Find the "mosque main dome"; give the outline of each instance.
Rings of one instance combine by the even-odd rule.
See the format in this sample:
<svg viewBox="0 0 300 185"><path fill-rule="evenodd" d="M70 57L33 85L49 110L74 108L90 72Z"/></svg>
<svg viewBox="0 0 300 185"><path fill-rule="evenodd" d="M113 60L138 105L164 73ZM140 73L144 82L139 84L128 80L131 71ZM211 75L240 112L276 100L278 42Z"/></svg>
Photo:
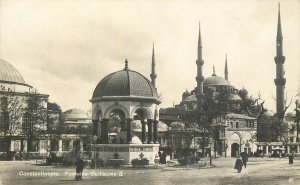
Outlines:
<svg viewBox="0 0 300 185"><path fill-rule="evenodd" d="M227 80L221 77L215 75L211 75L213 76L204 79L203 84L205 86L214 86L218 85L223 86L231 86L230 82Z"/></svg>
<svg viewBox="0 0 300 185"><path fill-rule="evenodd" d="M0 60L0 82L9 83L14 83L19 84L26 85L24 79L17 69L9 63L1 59Z"/></svg>
<svg viewBox="0 0 300 185"><path fill-rule="evenodd" d="M95 89L93 93L93 99L95 98L99 98L107 96L111 96L118 97L123 96L142 97L146 97L158 99L158 95L156 90L150 81L145 77L141 74L135 71L129 70L126 62L126 65L124 69L110 74L103 78L98 84Z"/></svg>

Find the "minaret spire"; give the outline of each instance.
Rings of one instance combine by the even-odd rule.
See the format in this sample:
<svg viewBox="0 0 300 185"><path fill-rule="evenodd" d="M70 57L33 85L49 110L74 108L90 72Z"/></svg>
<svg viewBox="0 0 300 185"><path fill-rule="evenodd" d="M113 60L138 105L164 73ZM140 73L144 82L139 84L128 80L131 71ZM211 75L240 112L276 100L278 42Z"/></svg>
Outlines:
<svg viewBox="0 0 300 185"><path fill-rule="evenodd" d="M151 82L155 89L156 89L156 80L157 74L155 74L155 58L154 47L154 43L153 43L152 58L152 68L150 76L151 78Z"/></svg>
<svg viewBox="0 0 300 185"><path fill-rule="evenodd" d="M127 57L125 61L125 66L124 70L128 70L128 62Z"/></svg>
<svg viewBox="0 0 300 185"><path fill-rule="evenodd" d="M200 21L199 23L199 30L198 41L197 58L196 62L197 66L197 75L196 79L197 83L196 91L197 103L197 109L200 111L202 108L201 101L203 94L203 83L204 79L202 69L203 63L204 65L204 60L202 58L202 47L201 32Z"/></svg>
<svg viewBox="0 0 300 185"><path fill-rule="evenodd" d="M213 64L213 72L212 76L216 76L215 70L215 66Z"/></svg>
<svg viewBox="0 0 300 185"><path fill-rule="evenodd" d="M228 72L227 59L227 54L226 52L225 65L225 73L224 71L225 75L225 79L228 80Z"/></svg>
<svg viewBox="0 0 300 185"><path fill-rule="evenodd" d="M281 21L280 14L280 3L278 3L278 17L277 32L277 37L282 37Z"/></svg>
<svg viewBox="0 0 300 185"><path fill-rule="evenodd" d="M278 6L278 19L277 28L276 47L276 57L274 58L276 65L276 79L274 80L276 87L276 108L277 112L276 112L278 116L282 114L284 110L285 106L285 102L284 93L286 80L284 77L284 72L285 74L284 68L285 56L283 56L283 41L281 25L280 10L280 3Z"/></svg>

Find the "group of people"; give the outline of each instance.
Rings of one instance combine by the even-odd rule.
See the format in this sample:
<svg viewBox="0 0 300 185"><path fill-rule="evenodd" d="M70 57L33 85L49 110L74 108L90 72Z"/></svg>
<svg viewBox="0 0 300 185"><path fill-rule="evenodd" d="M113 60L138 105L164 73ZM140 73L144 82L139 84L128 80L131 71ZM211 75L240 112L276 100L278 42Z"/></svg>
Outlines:
<svg viewBox="0 0 300 185"><path fill-rule="evenodd" d="M245 169L246 167L246 166L248 159L247 155L243 155L242 157L238 157L235 163L234 169L237 169L237 172L240 173L242 169L243 165Z"/></svg>
<svg viewBox="0 0 300 185"><path fill-rule="evenodd" d="M245 169L246 168L246 164L248 160L248 159L247 155L243 155L242 157L238 157L235 163L234 169L237 169L238 173L240 173L242 169L243 165ZM289 165L293 165L293 161L294 157L291 153L289 156Z"/></svg>

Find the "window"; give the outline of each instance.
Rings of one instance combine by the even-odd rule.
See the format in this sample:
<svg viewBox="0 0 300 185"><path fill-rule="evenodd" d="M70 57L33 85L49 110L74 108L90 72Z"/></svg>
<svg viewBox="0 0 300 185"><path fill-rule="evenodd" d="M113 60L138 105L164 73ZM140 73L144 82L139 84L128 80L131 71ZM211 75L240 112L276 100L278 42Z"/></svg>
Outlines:
<svg viewBox="0 0 300 185"><path fill-rule="evenodd" d="M8 127L9 120L9 117L7 112L3 112L1 113L0 114L0 129L1 131L6 130L10 129Z"/></svg>
<svg viewBox="0 0 300 185"><path fill-rule="evenodd" d="M7 110L8 104L7 97L1 97L1 109L3 110Z"/></svg>
<svg viewBox="0 0 300 185"><path fill-rule="evenodd" d="M33 140L31 143L30 153L31 152L37 152L39 147L39 142L37 140Z"/></svg>
<svg viewBox="0 0 300 185"><path fill-rule="evenodd" d="M13 144L14 142L13 147L13 151L20 151L20 141L18 140L14 140Z"/></svg>
<svg viewBox="0 0 300 185"><path fill-rule="evenodd" d="M80 149L80 140L77 140L73 141L73 148L76 149Z"/></svg>
<svg viewBox="0 0 300 185"><path fill-rule="evenodd" d="M90 145L88 143L84 142L83 145L83 151L90 151L91 149Z"/></svg>
<svg viewBox="0 0 300 185"><path fill-rule="evenodd" d="M30 131L32 128L31 127L30 114L29 113L25 113L22 118L22 126L24 131Z"/></svg>
<svg viewBox="0 0 300 185"><path fill-rule="evenodd" d="M239 124L240 123L236 122L236 128L239 128Z"/></svg>
<svg viewBox="0 0 300 185"><path fill-rule="evenodd" d="M69 151L70 149L70 141L68 140L63 140L62 143L62 150L65 151Z"/></svg>
<svg viewBox="0 0 300 185"><path fill-rule="evenodd" d="M56 140L52 140L51 143L51 151L58 151L58 141Z"/></svg>

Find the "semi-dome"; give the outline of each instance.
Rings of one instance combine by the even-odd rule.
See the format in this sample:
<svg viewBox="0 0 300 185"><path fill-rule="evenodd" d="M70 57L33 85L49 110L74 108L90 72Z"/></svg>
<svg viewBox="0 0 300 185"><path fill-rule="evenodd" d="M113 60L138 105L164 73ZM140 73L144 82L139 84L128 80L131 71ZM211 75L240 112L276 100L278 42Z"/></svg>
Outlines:
<svg viewBox="0 0 300 185"><path fill-rule="evenodd" d="M230 82L227 80L221 77L214 75L212 75L212 76L205 79L204 80L203 82L204 86L217 86L215 85L222 86L231 86Z"/></svg>
<svg viewBox="0 0 300 185"><path fill-rule="evenodd" d="M76 109L77 108L73 109L70 109L64 112L63 115L64 113L64 118L67 120L72 120L85 119L89 119L88 114L84 111L80 109Z"/></svg>
<svg viewBox="0 0 300 185"><path fill-rule="evenodd" d="M126 96L141 97L148 97L158 99L158 95L156 90L148 79L139 73L128 69L127 64L125 68L125 69L112 73L103 78L98 84L95 89L93 93L93 98L99 98L107 96L114 97Z"/></svg>
<svg viewBox="0 0 300 185"><path fill-rule="evenodd" d="M0 60L0 82L8 83L25 84L25 80L24 79L17 69L9 63L1 59Z"/></svg>

